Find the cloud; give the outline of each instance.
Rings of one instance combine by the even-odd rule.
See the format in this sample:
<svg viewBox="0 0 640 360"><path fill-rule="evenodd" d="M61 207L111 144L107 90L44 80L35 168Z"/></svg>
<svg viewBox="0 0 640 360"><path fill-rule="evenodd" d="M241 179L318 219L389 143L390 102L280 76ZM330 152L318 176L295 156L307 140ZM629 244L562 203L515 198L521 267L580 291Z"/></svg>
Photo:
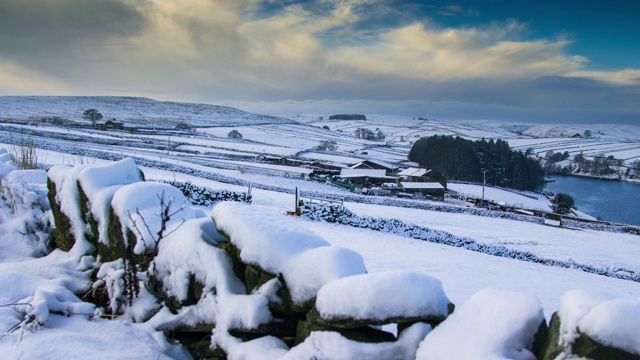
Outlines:
<svg viewBox="0 0 640 360"><path fill-rule="evenodd" d="M211 102L223 100L291 100L319 99L423 102L428 103L471 104L466 109L477 109L477 104L522 108L545 107L557 110L564 106L580 108L582 102L591 101L586 107L601 103L600 98L607 98L610 108L630 108L626 99L636 92L640 77L640 69L597 71L590 70L588 59L570 53L570 41L564 38L526 40L527 25L514 20L477 26L446 28L393 7L393 3L382 0L330 0L308 1L274 0L39 0L2 0L0 4L0 75L5 79L0 88L5 94L12 91L39 93L52 88L51 93L72 92L79 94L140 95L162 99ZM458 6L434 8L458 16L474 16L472 10Z"/></svg>
<svg viewBox="0 0 640 360"><path fill-rule="evenodd" d="M603 83L618 85L640 85L640 69L623 69L625 70L602 71L596 71L582 70L570 72L565 75L569 77L593 79Z"/></svg>
<svg viewBox="0 0 640 360"><path fill-rule="evenodd" d="M45 74L37 73L31 70L25 68L16 63L0 59L0 95L12 95L33 94L42 95L61 94L63 95L68 93L64 84L59 82Z"/></svg>

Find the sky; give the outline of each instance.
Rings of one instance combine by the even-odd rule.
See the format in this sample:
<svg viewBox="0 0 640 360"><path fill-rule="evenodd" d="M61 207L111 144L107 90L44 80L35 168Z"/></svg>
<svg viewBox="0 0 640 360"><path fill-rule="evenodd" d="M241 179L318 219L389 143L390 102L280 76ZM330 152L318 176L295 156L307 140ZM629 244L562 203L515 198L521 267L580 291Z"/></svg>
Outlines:
<svg viewBox="0 0 640 360"><path fill-rule="evenodd" d="M395 114L444 120L477 119L571 123L640 123L640 28L636 18L640 11L639 0L477 0L471 1L341 0L0 0L0 95L95 95L142 96L154 99L228 105L255 112L277 114L316 114L344 112Z"/></svg>

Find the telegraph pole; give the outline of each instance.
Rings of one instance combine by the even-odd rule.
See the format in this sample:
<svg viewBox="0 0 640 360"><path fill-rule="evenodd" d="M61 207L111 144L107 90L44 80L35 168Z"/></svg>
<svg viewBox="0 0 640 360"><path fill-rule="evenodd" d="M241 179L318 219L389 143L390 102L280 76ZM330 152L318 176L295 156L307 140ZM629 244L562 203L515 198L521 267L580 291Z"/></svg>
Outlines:
<svg viewBox="0 0 640 360"><path fill-rule="evenodd" d="M482 192L481 207L483 207L484 203L485 192L486 174L486 170L483 170L483 181Z"/></svg>

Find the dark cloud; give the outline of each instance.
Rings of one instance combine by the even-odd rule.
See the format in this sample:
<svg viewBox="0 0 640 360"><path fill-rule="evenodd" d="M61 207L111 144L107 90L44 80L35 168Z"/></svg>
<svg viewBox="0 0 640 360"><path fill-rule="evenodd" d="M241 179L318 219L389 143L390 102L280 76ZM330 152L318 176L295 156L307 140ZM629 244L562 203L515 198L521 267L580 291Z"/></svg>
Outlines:
<svg viewBox="0 0 640 360"><path fill-rule="evenodd" d="M28 66L38 67L45 66L60 70L64 69L61 63L73 63L76 57L93 53L101 48L100 42L112 36L128 36L137 34L143 29L145 22L144 16L135 8L122 2L110 0L46 0L42 1L30 0L1 0L0 5L0 53L6 58Z"/></svg>

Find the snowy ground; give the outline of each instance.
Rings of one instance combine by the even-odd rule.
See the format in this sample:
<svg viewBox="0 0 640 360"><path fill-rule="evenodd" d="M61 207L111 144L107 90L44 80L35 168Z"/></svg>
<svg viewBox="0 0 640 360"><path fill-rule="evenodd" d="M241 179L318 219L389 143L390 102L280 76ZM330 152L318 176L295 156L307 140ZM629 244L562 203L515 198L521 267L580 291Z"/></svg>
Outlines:
<svg viewBox="0 0 640 360"><path fill-rule="evenodd" d="M355 139L350 135L359 126L380 127L383 132L397 138L442 133L459 134L477 138L490 135L493 124L475 123L450 125L433 121L422 122L423 127L413 128L419 122L409 118L381 128L386 117L365 122L315 122L314 127L287 124L281 132L278 127L262 132L259 126L248 124L238 128L248 142L231 142L226 137L230 127L202 129L202 135L148 138L146 144L131 134L111 133L98 136L111 143L81 142L46 135L55 132L66 135L61 129L38 126L35 139L49 150L40 150L42 162L48 164L99 164L107 161L90 155L132 156L166 164L168 168L142 167L146 178L185 181L215 189L246 191L248 182L264 186L253 190L253 205L278 216L293 208L293 194L272 190L276 188L292 190L297 186L304 191L344 194L343 190L323 184L300 180L298 170L255 163L251 161L187 154L160 148L170 141L191 150L216 149L226 153L281 155L285 153L305 152L305 156L343 162L363 158L362 151L386 155L379 160L403 158L409 150L408 141L396 143L389 148L377 148L375 143ZM4 207L0 211L0 333L0 353L7 359L74 358L100 357L106 359L189 358L181 349L168 343L160 333L144 325L134 324L128 319L108 320L91 317L95 308L84 304L68 290L81 292L87 285L87 275L62 252L56 251L45 257L38 257L38 243L25 241L20 223L33 214ZM533 294L541 303L547 318L560 309L562 295L574 289L585 289L617 298L640 298L640 283L587 273L579 270L551 267L483 254L387 233L335 224L297 219L304 226L332 244L356 251L362 255L368 271L408 270L432 276L442 281L445 293L454 304L463 304L482 288L494 288ZM562 229L511 220L357 203L345 203L347 207L358 215L396 219L472 239L479 243L502 245L560 261L571 260L604 268L625 268L640 272L635 254L640 253L640 237L632 235L585 230ZM516 135L509 126L493 127L498 136L512 136L520 141L518 146L563 149L575 148L573 141L583 141L582 145L602 149L600 142L620 144L623 135L637 142L635 127L626 135L609 130L598 140L552 140ZM80 314L69 316L52 313L46 326L35 326L15 332L7 332L23 320L18 316L19 304L37 297L60 304L60 314ZM548 206L544 199L528 194L523 195L487 188L486 197L536 209ZM333 155L313 152L313 147L324 137L338 141L339 151ZM479 187L451 183L452 188L464 194L477 194ZM9 133L17 137L20 131L0 123L0 135L6 143ZM528 131L537 136L552 131L549 126ZM171 169L177 165L195 171L190 175ZM640 156L640 150L630 149L628 156ZM325 124L331 128L331 132L318 128Z"/></svg>

